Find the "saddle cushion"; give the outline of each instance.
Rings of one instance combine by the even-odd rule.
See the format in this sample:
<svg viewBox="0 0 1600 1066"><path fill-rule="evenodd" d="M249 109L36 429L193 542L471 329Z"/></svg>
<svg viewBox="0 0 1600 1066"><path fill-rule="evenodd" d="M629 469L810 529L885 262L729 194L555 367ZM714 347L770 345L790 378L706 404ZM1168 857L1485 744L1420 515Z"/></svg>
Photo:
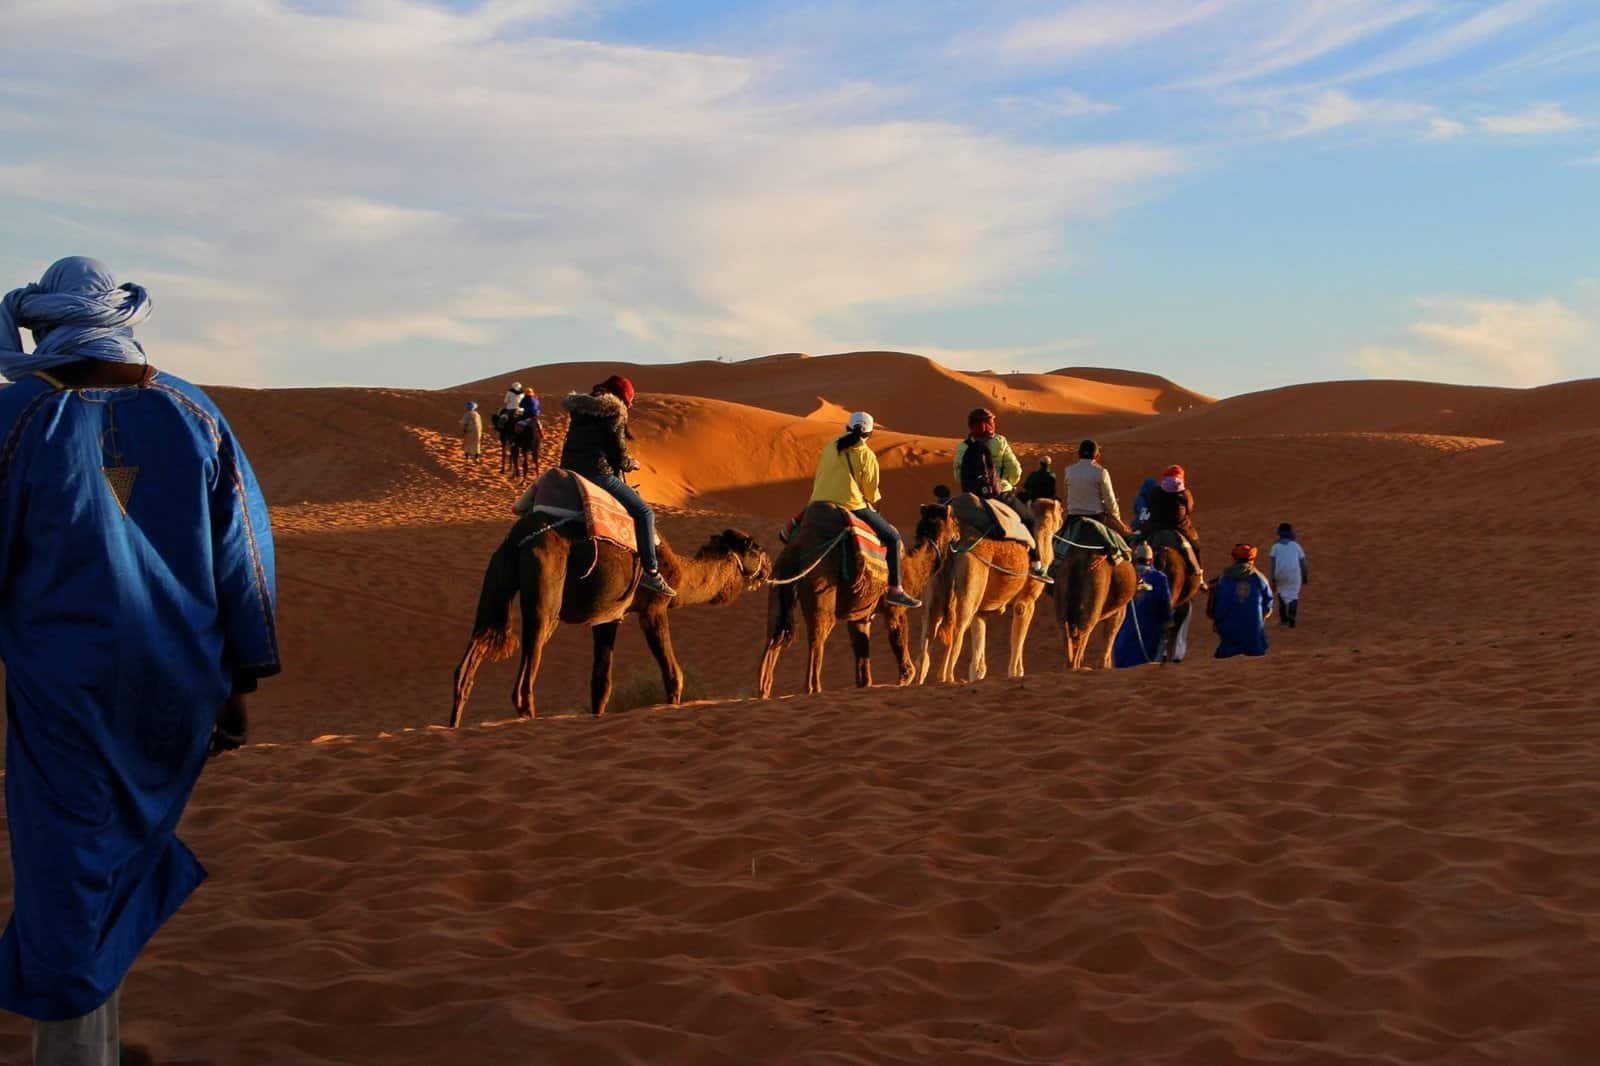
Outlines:
<svg viewBox="0 0 1600 1066"><path fill-rule="evenodd" d="M1016 511L1001 500L983 499L973 494L967 493L952 498L950 502L952 512L963 527L980 532L985 539L1008 540L1034 547L1034 538Z"/></svg>
<svg viewBox="0 0 1600 1066"><path fill-rule="evenodd" d="M1115 530L1096 519L1083 516L1071 516L1058 539L1058 547L1066 548L1077 547L1104 552L1113 564L1119 564L1132 558L1132 551L1127 541Z"/></svg>
<svg viewBox="0 0 1600 1066"><path fill-rule="evenodd" d="M554 468L545 472L512 506L516 514L540 514L559 519L582 519L587 538L606 541L631 552L637 552L636 526L632 517L619 501L595 484L569 470Z"/></svg>
<svg viewBox="0 0 1600 1066"><path fill-rule="evenodd" d="M811 552L819 552L836 537L842 536L844 542L842 584L851 589L874 578L886 583L888 570L888 549L871 526L836 504L817 501L791 518L779 533L780 540L786 544L793 543L804 526L810 535L803 539L812 545ZM781 578L794 576L814 561L816 556L805 557L803 552L788 549L780 556L777 576Z"/></svg>

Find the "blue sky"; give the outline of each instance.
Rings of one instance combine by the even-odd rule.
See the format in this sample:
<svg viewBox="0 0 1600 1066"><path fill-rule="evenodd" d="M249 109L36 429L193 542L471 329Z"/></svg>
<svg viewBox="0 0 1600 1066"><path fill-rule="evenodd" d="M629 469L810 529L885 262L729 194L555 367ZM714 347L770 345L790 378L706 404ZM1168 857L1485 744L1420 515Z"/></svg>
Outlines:
<svg viewBox="0 0 1600 1066"><path fill-rule="evenodd" d="M94 254L151 290L157 312L143 331L154 362L208 382L440 386L535 362L581 359L661 360L879 348L922 351L957 367L1038 370L1082 363L1153 370L1215 395L1315 379L1387 375L1522 386L1600 373L1600 5L1574 0L1084 0L1074 2L506 0L430 4L392 0L23 0L8 6L8 67L0 76L0 279L22 285L60 254Z"/></svg>

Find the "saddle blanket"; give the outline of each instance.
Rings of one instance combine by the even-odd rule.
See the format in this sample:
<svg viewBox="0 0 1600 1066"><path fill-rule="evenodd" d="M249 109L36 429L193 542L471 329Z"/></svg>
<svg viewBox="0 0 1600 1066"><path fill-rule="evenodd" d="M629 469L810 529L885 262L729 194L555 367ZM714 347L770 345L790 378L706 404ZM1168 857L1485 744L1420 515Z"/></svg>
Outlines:
<svg viewBox="0 0 1600 1066"><path fill-rule="evenodd" d="M1024 544L1031 548L1035 546L1034 538L1016 511L1010 506L1000 500L984 499L969 493L956 496L950 502L952 512L964 527L977 531L981 531L986 539L1008 540Z"/></svg>
<svg viewBox="0 0 1600 1066"><path fill-rule="evenodd" d="M817 512L825 510L834 521L842 519L846 524L845 572L843 576L845 585L852 585L857 575L871 574L886 583L888 570L888 549L871 526L851 513L831 504L813 504L805 510L794 515L779 532L779 540L787 545L809 515L815 521L822 516Z"/></svg>
<svg viewBox="0 0 1600 1066"><path fill-rule="evenodd" d="M1082 516L1071 516L1057 540L1057 548L1063 552L1066 548L1077 547L1103 551L1114 565L1132 559L1132 550L1127 541L1115 530L1096 519Z"/></svg>
<svg viewBox="0 0 1600 1066"><path fill-rule="evenodd" d="M570 471L558 468L547 471L518 498L512 509L518 515L544 515L558 519L582 520L588 538L606 541L631 552L638 551L636 527L632 517L619 501L595 484Z"/></svg>

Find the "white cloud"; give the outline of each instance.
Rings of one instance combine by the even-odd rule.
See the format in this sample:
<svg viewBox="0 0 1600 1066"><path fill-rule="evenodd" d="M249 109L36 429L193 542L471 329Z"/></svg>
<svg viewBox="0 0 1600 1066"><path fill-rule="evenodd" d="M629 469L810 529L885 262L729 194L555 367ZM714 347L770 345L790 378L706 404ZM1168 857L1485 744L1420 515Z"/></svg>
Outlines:
<svg viewBox="0 0 1600 1066"><path fill-rule="evenodd" d="M1600 166L1600 150L1594 153L1580 158L1575 161L1577 165L1590 166Z"/></svg>
<svg viewBox="0 0 1600 1066"><path fill-rule="evenodd" d="M1026 109L1057 119L1068 119L1113 113L1118 110L1117 105L1093 99L1081 92L1070 88L1063 87L1028 96L1008 96L997 98L996 102L1005 106Z"/></svg>
<svg viewBox="0 0 1600 1066"><path fill-rule="evenodd" d="M465 13L413 3L360 2L318 15L274 0L220 0L197 7L156 0L54 0L7 12L7 32L31 45L9 56L7 79L29 89L28 115L53 131L48 144L0 170L0 198L97 234L97 253L132 281L164 274L148 336L187 359L226 345L259 365L247 380L277 382L309 365L345 380L387 373L384 345L491 345L518 321L567 315L624 344L647 343L663 356L700 355L709 347L759 351L808 344L824 317L875 305L953 304L1048 261L1072 218L1113 211L1140 182L1180 167L1177 152L1145 143L1037 147L949 122L884 120L825 86L812 95L774 83L756 59L565 40L529 33L527 21L573 13L579 5L557 1L488 3ZM96 79L60 78L83 54L107 57ZM203 291L197 278L223 279L250 299Z"/></svg>
<svg viewBox="0 0 1600 1066"><path fill-rule="evenodd" d="M1355 97L1341 90L1327 90L1308 96L1273 94L1261 97L1257 107L1258 119L1267 129L1289 137L1302 137L1353 125L1417 123L1428 117L1431 110L1428 106L1410 101Z"/></svg>
<svg viewBox="0 0 1600 1066"><path fill-rule="evenodd" d="M1432 0L1336 0L1317 3L1279 4L1269 9L1261 31L1239 33L1244 40L1228 50L1216 71L1189 84L1204 86L1216 86L1253 80L1300 67L1334 54L1368 38L1434 11Z"/></svg>
<svg viewBox="0 0 1600 1066"><path fill-rule="evenodd" d="M1581 128L1585 123L1565 112L1559 104L1541 103L1517 113L1479 117L1478 124L1485 132L1502 135L1534 135L1567 132Z"/></svg>
<svg viewBox="0 0 1600 1066"><path fill-rule="evenodd" d="M1028 19L1011 27L1001 40L1001 50L1019 58L1062 59L1101 49L1119 48L1162 36L1209 19L1231 7L1237 0L1084 0L1057 12Z"/></svg>
<svg viewBox="0 0 1600 1066"><path fill-rule="evenodd" d="M1451 139L1464 135L1467 129L1465 124L1457 120L1435 117L1429 120L1427 138L1433 140L1440 140Z"/></svg>
<svg viewBox="0 0 1600 1066"><path fill-rule="evenodd" d="M1398 343L1367 346L1356 351L1350 359L1358 367L1373 377L1441 380L1464 383L1527 386L1551 383L1593 366L1600 354L1600 321L1552 297L1528 302L1455 298L1430 298L1417 301L1425 316L1412 324Z"/></svg>

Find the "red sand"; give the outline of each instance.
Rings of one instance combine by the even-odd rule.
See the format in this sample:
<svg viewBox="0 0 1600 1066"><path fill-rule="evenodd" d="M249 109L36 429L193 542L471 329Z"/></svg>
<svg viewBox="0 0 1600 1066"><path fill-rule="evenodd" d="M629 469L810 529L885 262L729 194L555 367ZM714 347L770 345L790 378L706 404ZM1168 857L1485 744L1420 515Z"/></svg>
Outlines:
<svg viewBox="0 0 1600 1066"><path fill-rule="evenodd" d="M168 1063L1315 1063L1584 1064L1600 1041L1599 729L1581 555L1600 533L1598 382L1525 392L1382 383L1321 384L1156 416L1143 399L1111 414L1134 428L1106 439L1107 460L1125 502L1144 475L1173 460L1189 467L1209 558L1288 519L1300 526L1313 569L1298 631L1274 630L1267 660L1213 662L1204 632L1182 666L1070 677L1060 672L1060 636L1041 620L1029 640L1027 679L965 687L853 690L844 639L834 637L823 697L752 702L766 596L673 617L678 653L709 700L683 707L442 731L451 671L466 639L483 563L506 528L514 488L490 470L464 468L450 433L464 397L493 407L498 391L218 391L263 477L279 529L286 672L254 704L257 745L212 764L183 828L214 878L155 940L132 972L124 999L125 1035ZM834 423L726 392L729 366L662 368L683 395L646 398L635 429L667 537L686 549L727 524L771 533L803 501L813 459ZM951 438L883 435L890 514L902 523L948 467ZM548 652L538 688L542 713L584 704L589 635L566 626ZM810 369L813 392L838 407L893 411L899 395L862 355L841 381ZM469 721L504 718L512 666L499 663L481 675ZM634 629L619 644L618 680L634 687L654 670ZM951 376L951 404L900 430L961 420L966 376ZM0 1021L0 1061L26 1061L26 1026ZM1038 439L1023 451L1066 458L1076 432ZM800 690L803 653L784 657L776 690ZM785 359L738 370L791 389ZM1005 626L991 626L991 668L1005 662ZM878 676L892 676L878 634Z"/></svg>

